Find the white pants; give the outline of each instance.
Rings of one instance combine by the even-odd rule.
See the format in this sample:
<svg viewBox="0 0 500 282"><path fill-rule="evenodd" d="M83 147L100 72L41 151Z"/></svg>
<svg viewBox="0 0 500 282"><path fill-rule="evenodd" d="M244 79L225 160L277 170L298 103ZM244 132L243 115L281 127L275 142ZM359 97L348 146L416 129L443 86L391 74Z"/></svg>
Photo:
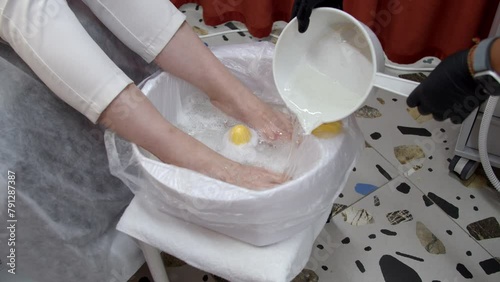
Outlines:
<svg viewBox="0 0 500 282"><path fill-rule="evenodd" d="M65 0L0 0L0 37L9 43L17 53L55 94L95 123L101 114L123 89L132 82L105 54L89 36L68 6ZM83 0L93 12L122 42L148 62L152 61L166 45L184 21L186 17L167 0Z"/></svg>

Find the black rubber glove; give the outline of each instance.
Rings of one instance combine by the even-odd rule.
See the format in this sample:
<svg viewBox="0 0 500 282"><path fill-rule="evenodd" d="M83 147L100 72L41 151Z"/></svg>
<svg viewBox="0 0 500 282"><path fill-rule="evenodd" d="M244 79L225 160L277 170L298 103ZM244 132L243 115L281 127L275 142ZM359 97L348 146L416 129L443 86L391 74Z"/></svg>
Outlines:
<svg viewBox="0 0 500 282"><path fill-rule="evenodd" d="M408 107L418 107L418 111L423 115L432 114L435 120L442 121L449 118L455 124L462 123L467 116L484 101L490 96L475 81L470 73L467 61L469 50L465 50L453 54L442 61L431 73L411 94L407 100Z"/></svg>
<svg viewBox="0 0 500 282"><path fill-rule="evenodd" d="M299 27L299 32L304 33L307 29L309 25L309 19L313 9L319 7L330 7L340 9L342 9L342 5L343 1L341 0L295 0L293 9L292 14L292 19L297 16Z"/></svg>

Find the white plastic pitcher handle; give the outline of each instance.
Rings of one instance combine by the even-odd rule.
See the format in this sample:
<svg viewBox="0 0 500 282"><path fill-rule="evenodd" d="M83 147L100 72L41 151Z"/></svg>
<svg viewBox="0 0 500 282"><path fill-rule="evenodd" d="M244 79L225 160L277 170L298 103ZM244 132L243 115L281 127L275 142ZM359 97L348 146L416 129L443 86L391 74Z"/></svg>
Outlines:
<svg viewBox="0 0 500 282"><path fill-rule="evenodd" d="M376 73L374 81L374 86L381 89L397 94L404 97L408 97L411 93L419 84L419 83L412 81L396 77L381 73Z"/></svg>

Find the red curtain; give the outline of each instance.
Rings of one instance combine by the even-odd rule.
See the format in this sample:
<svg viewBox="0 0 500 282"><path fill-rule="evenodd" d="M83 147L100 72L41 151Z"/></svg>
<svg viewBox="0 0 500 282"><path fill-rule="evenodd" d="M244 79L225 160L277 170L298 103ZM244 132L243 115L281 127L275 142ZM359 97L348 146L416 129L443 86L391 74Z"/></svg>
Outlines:
<svg viewBox="0 0 500 282"><path fill-rule="evenodd" d="M272 26L275 21L289 21L293 4L293 0L171 0L172 3L178 7L186 3L197 3L203 7L203 19L207 25L218 25L233 20L245 23L250 32L253 36L259 38L266 37L272 32Z"/></svg>
<svg viewBox="0 0 500 282"><path fill-rule="evenodd" d="M344 10L352 15L367 25L376 33L386 53L390 60L399 63L412 63L425 56L434 56L442 59L455 52L472 46L474 37L482 39L487 37L500 0L344 0ZM197 3L203 7L203 17L206 25L216 25L233 20L245 23L252 35L256 37L267 37L271 31L273 22L281 20L289 21L294 0L171 0L178 7L186 3Z"/></svg>
<svg viewBox="0 0 500 282"><path fill-rule="evenodd" d="M500 0L481 0L477 1L465 0L344 0L344 10L369 26L377 35L389 59L398 63L412 63L425 56L434 56L442 59L455 52L473 46L473 38L487 38L498 5Z"/></svg>

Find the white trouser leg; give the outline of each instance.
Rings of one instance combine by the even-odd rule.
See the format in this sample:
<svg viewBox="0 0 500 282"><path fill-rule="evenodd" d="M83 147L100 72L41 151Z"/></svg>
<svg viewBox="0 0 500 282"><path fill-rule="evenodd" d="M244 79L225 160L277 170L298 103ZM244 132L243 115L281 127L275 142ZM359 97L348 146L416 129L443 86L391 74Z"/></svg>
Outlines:
<svg viewBox="0 0 500 282"><path fill-rule="evenodd" d="M6 5L8 0L0 0L0 16L3 12L4 8ZM0 28L1 26L1 20L0 22Z"/></svg>
<svg viewBox="0 0 500 282"><path fill-rule="evenodd" d="M8 0L0 20L0 36L8 42L20 56L52 91L67 103L86 116L95 123L100 115L117 95L132 81L111 61L86 32L68 6L65 0Z"/></svg>
<svg viewBox="0 0 500 282"><path fill-rule="evenodd" d="M121 91L132 82L104 53L85 31L64 0L0 0L0 36L10 44L19 55L51 90L67 103L83 114L93 122L97 121L100 115ZM186 18L169 1L160 0L137 1L133 0L109 1L87 0L87 4L108 27L115 34L130 48L143 57L146 61L151 62L169 41Z"/></svg>
<svg viewBox="0 0 500 282"><path fill-rule="evenodd" d="M130 0L83 0L93 12L104 24L111 31L126 45L149 63L156 57L174 35L186 18L184 14L177 10L173 4L167 0L148 0L144 1Z"/></svg>

